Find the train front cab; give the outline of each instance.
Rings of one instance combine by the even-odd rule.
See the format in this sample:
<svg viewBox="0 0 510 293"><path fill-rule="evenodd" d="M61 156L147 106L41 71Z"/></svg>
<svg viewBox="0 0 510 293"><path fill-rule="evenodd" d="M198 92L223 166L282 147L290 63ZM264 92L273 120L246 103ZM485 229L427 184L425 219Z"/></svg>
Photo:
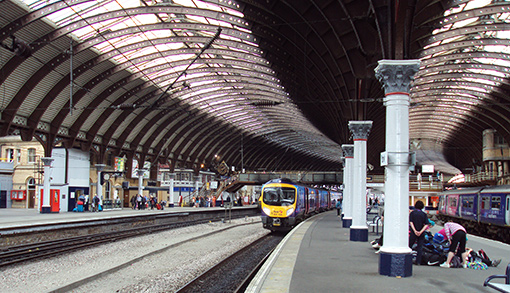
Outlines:
<svg viewBox="0 0 510 293"><path fill-rule="evenodd" d="M304 207L305 188L286 183L269 183L263 187L260 200L262 212L261 220L262 218L263 227L272 231L285 231L289 230L297 224L302 219L304 212L305 205Z"/></svg>

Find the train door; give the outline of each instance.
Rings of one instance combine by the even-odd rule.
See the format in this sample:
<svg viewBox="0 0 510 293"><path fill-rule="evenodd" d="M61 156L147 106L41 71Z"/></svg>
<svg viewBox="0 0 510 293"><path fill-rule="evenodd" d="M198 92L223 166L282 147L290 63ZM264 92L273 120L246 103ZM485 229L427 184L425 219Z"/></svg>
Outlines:
<svg viewBox="0 0 510 293"><path fill-rule="evenodd" d="M506 225L510 225L510 195L507 195L506 198L506 213L505 217L506 221Z"/></svg>
<svg viewBox="0 0 510 293"><path fill-rule="evenodd" d="M331 196L331 192L329 191L327 191L327 208L328 210L332 208Z"/></svg>
<svg viewBox="0 0 510 293"><path fill-rule="evenodd" d="M304 198L305 204L305 214L308 214L309 212L309 189L307 188L305 188L305 194Z"/></svg>
<svg viewBox="0 0 510 293"><path fill-rule="evenodd" d="M315 211L318 212L321 208L321 197L320 190L316 189L315 192Z"/></svg>

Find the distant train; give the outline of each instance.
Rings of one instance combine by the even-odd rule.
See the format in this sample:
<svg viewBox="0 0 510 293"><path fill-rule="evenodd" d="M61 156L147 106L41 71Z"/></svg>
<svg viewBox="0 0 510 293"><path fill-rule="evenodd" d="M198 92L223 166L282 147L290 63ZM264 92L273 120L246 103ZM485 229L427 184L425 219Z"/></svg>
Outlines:
<svg viewBox="0 0 510 293"><path fill-rule="evenodd" d="M333 203L340 198L340 193L312 187L292 182L290 179L273 179L264 184L261 191L261 196L259 201L261 206L263 227L272 231L285 231L289 230L309 216L333 208Z"/></svg>
<svg viewBox="0 0 510 293"><path fill-rule="evenodd" d="M490 236L510 244L510 185L503 185L501 186L466 188L446 191L440 194L438 213L440 219L444 221L452 220L461 224L471 233Z"/></svg>

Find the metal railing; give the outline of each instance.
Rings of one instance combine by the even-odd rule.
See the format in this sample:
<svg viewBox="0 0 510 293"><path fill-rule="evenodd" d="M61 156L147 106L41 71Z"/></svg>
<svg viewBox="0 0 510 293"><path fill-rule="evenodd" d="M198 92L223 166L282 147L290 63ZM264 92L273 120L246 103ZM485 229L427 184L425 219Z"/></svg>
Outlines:
<svg viewBox="0 0 510 293"><path fill-rule="evenodd" d="M494 171L487 171L485 172L480 172L473 174L466 174L465 177L465 182L472 182L474 183L486 181L494 181L499 179L498 172Z"/></svg>

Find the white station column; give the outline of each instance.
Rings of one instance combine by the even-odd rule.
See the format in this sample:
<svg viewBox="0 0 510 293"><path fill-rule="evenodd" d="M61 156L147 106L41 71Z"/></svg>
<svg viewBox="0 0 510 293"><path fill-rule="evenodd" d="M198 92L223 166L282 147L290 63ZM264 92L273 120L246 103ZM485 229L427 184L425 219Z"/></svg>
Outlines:
<svg viewBox="0 0 510 293"><path fill-rule="evenodd" d="M42 159L43 163L44 178L43 183L42 205L40 209L40 213L51 213L50 196L50 175L51 165L54 159L49 157L44 157L40 159Z"/></svg>
<svg viewBox="0 0 510 293"><path fill-rule="evenodd" d="M137 170L138 180L138 193L141 197L143 194L143 178L146 171L146 169L139 169Z"/></svg>
<svg viewBox="0 0 510 293"><path fill-rule="evenodd" d="M340 157L341 161L342 169L342 185L341 189L342 193L341 197L342 199L342 206L343 204L343 195L345 192L346 173L346 168L345 164L346 164L345 158L343 152L342 153L342 157ZM340 220L343 221L344 213L343 205L341 209ZM336 205L333 205L333 209L335 206ZM340 200L340 199L341 198L337 199Z"/></svg>
<svg viewBox="0 0 510 293"><path fill-rule="evenodd" d="M170 173L169 176L169 201L168 206L170 207L174 207L175 200L174 195L174 181L176 174L174 173Z"/></svg>
<svg viewBox="0 0 510 293"><path fill-rule="evenodd" d="M420 60L380 60L375 70L376 76L383 85L385 92L384 104L386 108L386 151L381 154L381 166L385 166L385 185L384 222L383 235L385 235L379 255L379 274L384 275L402 277L412 276L412 257L411 250L408 245L409 205L409 167L413 158L409 152L409 92L411 80L419 68Z"/></svg>
<svg viewBox="0 0 510 293"><path fill-rule="evenodd" d="M102 190L101 177L101 173L103 169L107 166L104 164L96 164L95 167L96 167L97 175L97 183L96 187L97 191L96 193L101 202L102 200Z"/></svg>
<svg viewBox="0 0 510 293"><path fill-rule="evenodd" d="M349 121L349 128L353 135L354 145L353 175L352 194L352 198L353 202L352 207L352 224L350 228L350 241L368 242L368 228L366 222L366 166L367 168L366 149L367 139L372 127L372 121Z"/></svg>
<svg viewBox="0 0 510 293"><path fill-rule="evenodd" d="M354 155L354 145L350 144L345 144L341 146L344 153L345 160L344 177L344 188L343 192L342 213L343 211L342 226L344 228L349 228L352 224L352 181L352 170Z"/></svg>

